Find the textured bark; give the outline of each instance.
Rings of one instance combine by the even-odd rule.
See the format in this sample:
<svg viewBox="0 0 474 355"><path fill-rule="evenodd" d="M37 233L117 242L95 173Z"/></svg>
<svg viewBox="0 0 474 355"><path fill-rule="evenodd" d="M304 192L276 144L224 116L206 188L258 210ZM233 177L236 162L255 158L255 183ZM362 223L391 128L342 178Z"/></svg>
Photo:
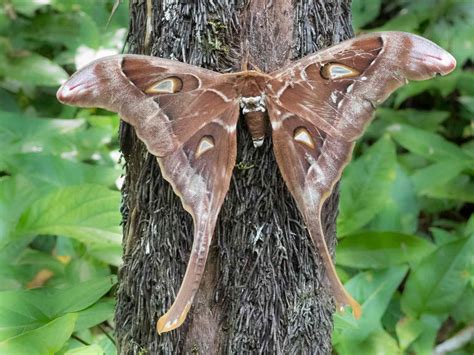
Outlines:
<svg viewBox="0 0 474 355"><path fill-rule="evenodd" d="M221 212L204 278L187 321L177 330L158 336L155 329L157 319L172 303L184 274L192 242L192 222L167 182L162 179L156 160L145 149L128 125L121 126L121 143L126 163L126 177L123 192L124 242L124 263L120 271L120 283L117 294L116 331L120 352L124 354L153 353L198 353L202 354L269 353L326 354L331 352L332 315L334 307L319 257L314 256L313 248L295 205L278 172L268 135L263 147L255 149L243 124L238 125L238 158L230 190ZM237 0L171 1L133 0L130 5L131 15L129 51L176 59L222 72L240 69L240 58L248 51L250 63L265 71L271 71L292 60L352 36L349 0L317 1L255 0L249 3ZM338 194L334 193L328 200L322 212L330 250L334 251Z"/></svg>

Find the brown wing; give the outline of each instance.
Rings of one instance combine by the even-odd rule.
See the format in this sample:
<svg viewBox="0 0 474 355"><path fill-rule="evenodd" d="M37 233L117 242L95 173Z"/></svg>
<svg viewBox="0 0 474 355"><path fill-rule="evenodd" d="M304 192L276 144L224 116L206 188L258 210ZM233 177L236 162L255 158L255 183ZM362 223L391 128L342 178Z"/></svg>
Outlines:
<svg viewBox="0 0 474 355"><path fill-rule="evenodd" d="M231 105L238 105L238 96L234 86L234 77L221 75L215 72L180 62L148 56L132 55L118 55L100 59L79 70L61 86L57 93L58 100L64 104L86 107L98 107L117 112L124 121L134 126L138 136L147 145L147 149L156 156L165 156L173 152L205 125L215 119Z"/></svg>
<svg viewBox="0 0 474 355"><path fill-rule="evenodd" d="M361 135L372 116L375 106L387 98L390 93L410 80L423 80L431 78L438 73L444 75L454 70L455 60L451 55L431 42L418 36L397 32L386 32L366 35L347 41L304 58L271 75L275 78L267 83L267 105L272 128L274 150L280 170L289 189L294 197L306 223L314 243L325 264L327 276L338 304L351 306L356 317L360 316L360 307L345 290L338 277L328 251L321 226L321 209L325 199L329 196L351 156L355 140Z"/></svg>
<svg viewBox="0 0 474 355"><path fill-rule="evenodd" d="M175 192L181 199L184 208L192 215L194 223L193 247L185 276L175 300L168 312L159 319L157 329L160 334L179 327L185 319L201 280L218 213L228 190L236 157L236 126L239 114L239 103L232 76L222 76L217 73L183 63L145 56L125 55L110 57L96 61L76 73L58 90L57 97L61 102L84 107L101 107L119 113L122 119L132 125L151 153L156 155L164 177L172 186Z"/></svg>
<svg viewBox="0 0 474 355"><path fill-rule="evenodd" d="M194 238L193 245L185 276L175 300L168 312L159 319L157 329L159 333L170 331L180 326L185 319L197 291L204 270L207 257L218 214L227 192L236 158L236 138L235 129L239 114L239 106L232 106L223 112L217 120L206 125L188 140L180 149L168 156L158 159L164 177L171 183L176 194L181 198L184 208L193 216L194 224Z"/></svg>

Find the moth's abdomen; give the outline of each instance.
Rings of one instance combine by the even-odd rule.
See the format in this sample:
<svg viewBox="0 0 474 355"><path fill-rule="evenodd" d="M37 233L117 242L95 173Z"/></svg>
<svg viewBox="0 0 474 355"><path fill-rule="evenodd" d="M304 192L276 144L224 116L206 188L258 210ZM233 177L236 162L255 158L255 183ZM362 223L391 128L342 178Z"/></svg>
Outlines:
<svg viewBox="0 0 474 355"><path fill-rule="evenodd" d="M264 112L258 111L254 111L252 112L248 112L244 114L245 121L251 135L253 143L255 147L260 147L263 143L267 127L267 120Z"/></svg>
<svg viewBox="0 0 474 355"><path fill-rule="evenodd" d="M245 94L253 94L256 96L246 95L242 96L240 101L240 105L245 119L246 124L249 130L252 137L254 147L260 147L263 143L265 135L267 123L266 116L266 110L265 95L255 90L246 90ZM258 95L254 94L258 93Z"/></svg>

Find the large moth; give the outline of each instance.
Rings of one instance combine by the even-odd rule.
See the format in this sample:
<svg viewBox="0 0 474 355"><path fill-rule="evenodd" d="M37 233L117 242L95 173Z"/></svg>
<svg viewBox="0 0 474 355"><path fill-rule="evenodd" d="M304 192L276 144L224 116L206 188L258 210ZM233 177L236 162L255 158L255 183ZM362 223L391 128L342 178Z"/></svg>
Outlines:
<svg viewBox="0 0 474 355"><path fill-rule="evenodd" d="M132 125L150 153L156 156L164 177L170 183L194 221L194 237L192 250L185 275L173 305L158 321L157 328L159 334L177 328L184 322L200 283L218 214L227 192L236 158L236 126L241 111L244 115L256 148L264 141L268 120L271 128L274 153L283 178L296 202L314 244L324 263L326 275L338 306L350 305L356 318L360 315L360 306L345 290L337 275L326 244L321 225L321 208L350 159L355 142L361 135L372 116L375 106L385 100L391 92L411 80L426 80L437 74L446 75L456 67L455 59L448 53L428 40L411 34L396 32L383 32L360 36L305 57L269 74L251 70L227 74L221 74L183 63L149 56L131 55L118 55L97 60L74 74L58 91L57 98L63 103L85 107L98 107L118 112L122 119Z"/></svg>

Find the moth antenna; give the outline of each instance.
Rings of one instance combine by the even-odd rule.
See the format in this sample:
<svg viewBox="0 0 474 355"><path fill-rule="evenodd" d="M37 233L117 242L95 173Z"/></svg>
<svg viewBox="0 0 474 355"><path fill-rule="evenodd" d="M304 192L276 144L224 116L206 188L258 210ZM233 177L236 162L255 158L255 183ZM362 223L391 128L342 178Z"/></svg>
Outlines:
<svg viewBox="0 0 474 355"><path fill-rule="evenodd" d="M250 63L252 67L252 69L258 72L263 73L263 71L256 65L252 63Z"/></svg>
<svg viewBox="0 0 474 355"><path fill-rule="evenodd" d="M241 71L248 71L249 57L250 59L249 46L248 39L246 39L241 43L242 49L242 53L243 51L242 58Z"/></svg>

